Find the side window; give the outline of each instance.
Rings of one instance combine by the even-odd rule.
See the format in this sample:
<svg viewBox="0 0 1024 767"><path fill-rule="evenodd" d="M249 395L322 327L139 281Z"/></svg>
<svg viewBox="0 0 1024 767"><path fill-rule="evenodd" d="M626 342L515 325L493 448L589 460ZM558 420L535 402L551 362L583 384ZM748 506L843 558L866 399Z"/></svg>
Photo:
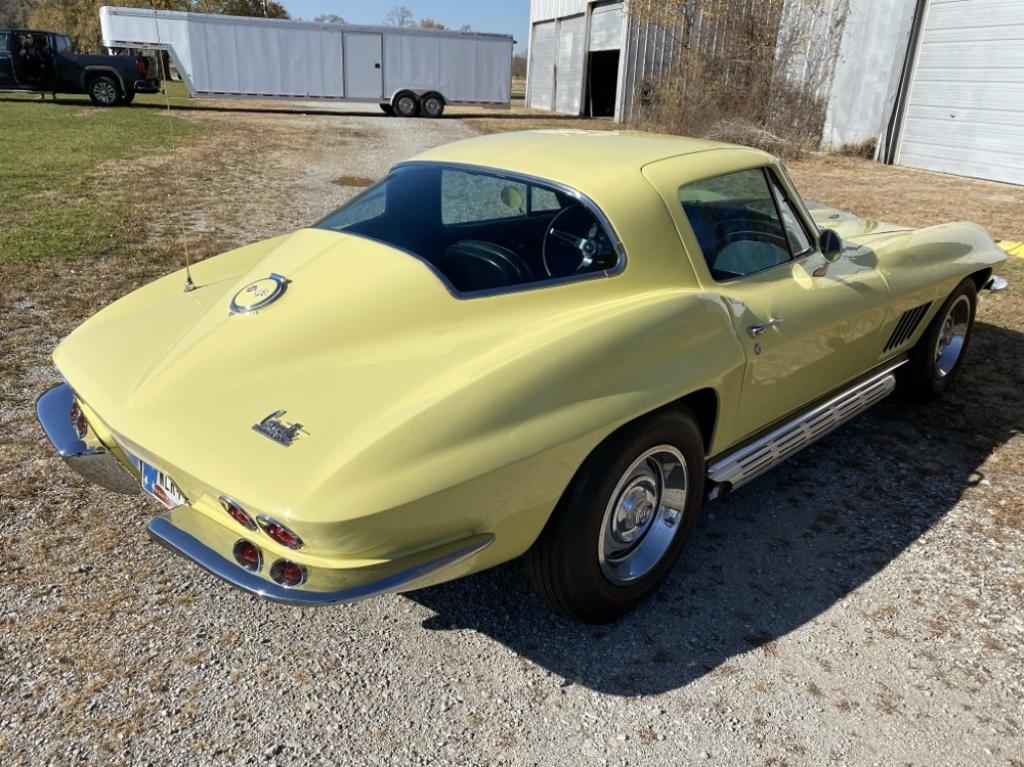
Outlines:
<svg viewBox="0 0 1024 767"><path fill-rule="evenodd" d="M10 36L8 33L0 33L0 54L9 52L9 45L8 41Z"/></svg>
<svg viewBox="0 0 1024 767"><path fill-rule="evenodd" d="M71 42L69 38L59 34L56 38L56 50L61 53L71 53Z"/></svg>
<svg viewBox="0 0 1024 767"><path fill-rule="evenodd" d="M492 175L445 169L441 175L441 217L443 225L462 224L511 218L526 215L527 195L527 184Z"/></svg>
<svg viewBox="0 0 1024 767"><path fill-rule="evenodd" d="M722 281L760 272L791 260L790 245L764 170L759 168L724 175L686 185L678 189L678 197L696 237L713 278Z"/></svg>
<svg viewBox="0 0 1024 767"><path fill-rule="evenodd" d="M769 172L768 174L792 251L795 257L802 256L813 249L814 245L799 217L778 180Z"/></svg>
<svg viewBox="0 0 1024 767"><path fill-rule="evenodd" d="M558 199L557 195L551 190L533 186L530 190L530 198L529 213L559 211L562 206Z"/></svg>
<svg viewBox="0 0 1024 767"><path fill-rule="evenodd" d="M330 217L330 228L340 230L381 216L386 212L387 188L387 182L385 181L360 194L345 206Z"/></svg>

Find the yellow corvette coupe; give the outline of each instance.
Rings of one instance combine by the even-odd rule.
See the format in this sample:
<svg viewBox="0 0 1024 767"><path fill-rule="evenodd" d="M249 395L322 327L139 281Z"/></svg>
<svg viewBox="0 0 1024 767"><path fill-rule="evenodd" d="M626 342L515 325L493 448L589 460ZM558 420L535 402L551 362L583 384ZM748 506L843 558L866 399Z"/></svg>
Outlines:
<svg viewBox="0 0 1024 767"><path fill-rule="evenodd" d="M53 357L65 380L38 400L38 418L56 449L76 470L110 490L150 493L165 510L148 524L150 533L169 548L243 590L287 603L324 604L419 588L472 573L525 554L530 575L551 605L584 621L613 621L656 590L680 555L704 502L746 483L900 387L920 398L937 397L954 381L970 342L978 291L1005 287L992 268L1006 257L982 228L965 222L911 230L804 204L780 161L760 151L708 141L654 135L558 130L486 136L439 147L400 164L374 186L309 228L225 253L145 286L100 311L59 344Z"/></svg>

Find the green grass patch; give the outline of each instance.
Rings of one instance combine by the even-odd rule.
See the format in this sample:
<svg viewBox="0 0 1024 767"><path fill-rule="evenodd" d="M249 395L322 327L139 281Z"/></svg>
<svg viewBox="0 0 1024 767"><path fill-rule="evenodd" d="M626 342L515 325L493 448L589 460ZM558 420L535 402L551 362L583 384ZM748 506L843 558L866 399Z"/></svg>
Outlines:
<svg viewBox="0 0 1024 767"><path fill-rule="evenodd" d="M130 163L143 156L169 153L169 128L162 95L138 96L133 107L93 108L86 96L58 96L57 102L23 94L0 94L0 260L37 260L50 258L124 254L130 249L133 235L132 209L138 195L152 194L154 190L125 188L109 163ZM171 115L175 139L180 144L193 140L206 128ZM179 84L172 84L171 105L190 104Z"/></svg>

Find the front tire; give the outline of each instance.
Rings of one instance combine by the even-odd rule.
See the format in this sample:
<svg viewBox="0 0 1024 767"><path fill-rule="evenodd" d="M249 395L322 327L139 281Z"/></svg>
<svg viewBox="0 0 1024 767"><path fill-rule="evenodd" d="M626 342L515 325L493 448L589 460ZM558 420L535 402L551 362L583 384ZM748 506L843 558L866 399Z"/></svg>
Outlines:
<svg viewBox="0 0 1024 767"><path fill-rule="evenodd" d="M585 462L566 491L534 546L526 555L527 570L537 590L552 607L572 617L591 623L606 623L623 616L652 594L669 574L691 534L702 506L705 471L704 443L694 418L687 410L659 412L628 425L601 444Z"/></svg>
<svg viewBox="0 0 1024 767"><path fill-rule="evenodd" d="M90 81L88 88L88 94L92 103L97 106L106 107L112 107L118 105L122 100L122 94L119 84L111 77L105 75L97 77Z"/></svg>
<svg viewBox="0 0 1024 767"><path fill-rule="evenodd" d="M952 385L958 375L973 333L977 299L977 288L972 278L967 278L957 286L935 315L922 336L909 355L909 363L901 369L900 386L903 393L918 400L930 401L939 397Z"/></svg>

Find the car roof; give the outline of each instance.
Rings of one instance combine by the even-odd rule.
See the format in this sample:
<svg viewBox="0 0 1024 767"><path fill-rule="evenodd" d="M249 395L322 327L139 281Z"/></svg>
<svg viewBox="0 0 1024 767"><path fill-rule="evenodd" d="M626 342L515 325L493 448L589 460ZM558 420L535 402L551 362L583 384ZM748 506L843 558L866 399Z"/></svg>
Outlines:
<svg viewBox="0 0 1024 767"><path fill-rule="evenodd" d="M485 135L440 146L417 155L410 161L424 161L469 164L534 176L567 185L596 199L613 189L620 192L631 184L644 184L642 168L652 163L683 156L693 156L703 168L720 166L723 173L738 163L767 163L773 160L772 156L758 150L710 140L632 131L579 130L575 129L547 129Z"/></svg>

